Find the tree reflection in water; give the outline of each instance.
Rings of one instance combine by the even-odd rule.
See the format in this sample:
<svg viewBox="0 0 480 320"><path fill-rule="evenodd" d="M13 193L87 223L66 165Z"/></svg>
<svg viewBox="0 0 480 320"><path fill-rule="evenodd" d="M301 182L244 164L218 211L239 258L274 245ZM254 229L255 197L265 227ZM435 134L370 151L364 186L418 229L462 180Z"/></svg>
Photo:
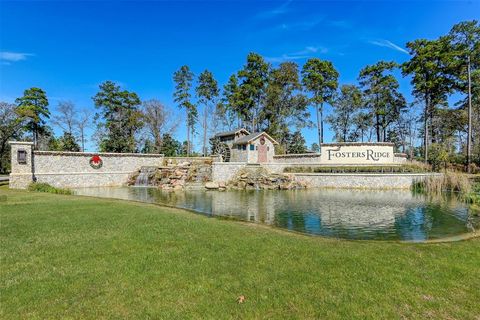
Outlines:
<svg viewBox="0 0 480 320"><path fill-rule="evenodd" d="M227 192L191 190L179 192L166 192L153 188L88 188L75 190L77 194L123 199L162 204L192 210L210 216L218 216L271 225L281 228L303 233L351 239L383 239L420 241L458 235L471 231L471 228L479 226L479 219L471 217L468 206L452 197L428 197L407 191L391 190L387 191L331 189L321 189L278 191L225 191Z"/></svg>

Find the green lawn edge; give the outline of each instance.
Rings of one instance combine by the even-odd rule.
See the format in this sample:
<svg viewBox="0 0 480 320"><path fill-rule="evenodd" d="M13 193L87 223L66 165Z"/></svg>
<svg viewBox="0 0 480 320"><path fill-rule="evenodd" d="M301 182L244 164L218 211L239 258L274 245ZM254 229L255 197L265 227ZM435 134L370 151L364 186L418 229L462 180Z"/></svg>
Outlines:
<svg viewBox="0 0 480 320"><path fill-rule="evenodd" d="M182 210L142 203L12 190L0 186L0 195L7 201L0 201L1 278L0 317L6 319L52 319L65 318L108 319L112 318L195 319L321 318L336 319L477 319L480 315L480 239L446 243L424 244L372 241L348 241L306 236L219 219L212 219ZM241 305L235 301L241 294L247 298Z"/></svg>

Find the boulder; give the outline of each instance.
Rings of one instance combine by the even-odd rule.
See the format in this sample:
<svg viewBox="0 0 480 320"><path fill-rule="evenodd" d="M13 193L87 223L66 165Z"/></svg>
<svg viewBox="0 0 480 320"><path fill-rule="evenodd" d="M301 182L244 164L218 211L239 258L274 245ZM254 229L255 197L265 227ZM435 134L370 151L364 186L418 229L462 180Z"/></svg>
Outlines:
<svg viewBox="0 0 480 320"><path fill-rule="evenodd" d="M206 182L205 184L205 188L209 190L219 189L219 184L216 182Z"/></svg>

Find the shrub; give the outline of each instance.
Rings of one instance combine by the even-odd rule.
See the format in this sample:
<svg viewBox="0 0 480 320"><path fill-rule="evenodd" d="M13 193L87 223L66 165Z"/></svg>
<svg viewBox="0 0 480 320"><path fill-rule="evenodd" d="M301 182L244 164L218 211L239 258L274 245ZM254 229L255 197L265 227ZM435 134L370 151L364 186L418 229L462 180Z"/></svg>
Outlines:
<svg viewBox="0 0 480 320"><path fill-rule="evenodd" d="M29 191L44 192L58 194L62 194L71 195L72 191L69 189L61 188L57 188L46 183L38 183L34 182L29 185L28 188Z"/></svg>
<svg viewBox="0 0 480 320"><path fill-rule="evenodd" d="M449 151L443 144L433 143L428 149L428 161L432 166L435 171L437 171L443 168L446 169L449 161L450 155Z"/></svg>

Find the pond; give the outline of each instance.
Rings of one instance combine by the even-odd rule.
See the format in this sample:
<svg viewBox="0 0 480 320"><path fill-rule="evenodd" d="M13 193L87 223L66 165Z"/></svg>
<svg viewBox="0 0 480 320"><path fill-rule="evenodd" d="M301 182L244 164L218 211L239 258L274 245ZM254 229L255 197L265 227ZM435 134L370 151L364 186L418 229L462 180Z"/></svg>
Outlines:
<svg viewBox="0 0 480 320"><path fill-rule="evenodd" d="M162 204L191 210L209 216L218 216L259 223L306 234L348 239L363 239L421 241L456 237L475 230L480 224L480 217L472 215L470 207L452 197L431 197L406 191L393 190L387 191L332 189L245 191L214 191L192 190L177 192L168 192L146 187L121 187L117 188L85 188L73 190L79 195L113 198Z"/></svg>

